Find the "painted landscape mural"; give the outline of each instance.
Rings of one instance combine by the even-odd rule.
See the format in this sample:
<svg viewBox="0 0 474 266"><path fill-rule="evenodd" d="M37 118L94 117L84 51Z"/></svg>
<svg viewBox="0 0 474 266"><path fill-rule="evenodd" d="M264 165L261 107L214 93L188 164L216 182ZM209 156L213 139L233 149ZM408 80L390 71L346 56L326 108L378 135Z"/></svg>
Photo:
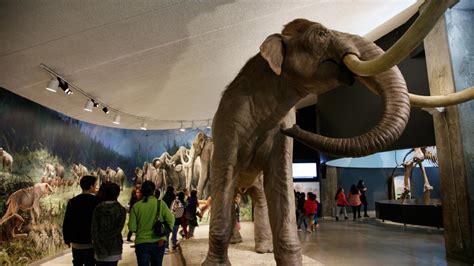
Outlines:
<svg viewBox="0 0 474 266"><path fill-rule="evenodd" d="M193 175L193 170L187 169L194 164L192 143L199 136L208 138L211 129L189 129L184 132L177 130L127 130L98 126L75 120L18 96L4 89L0 88L0 185L0 207L1 211L0 230L0 264L24 265L66 249L63 243L61 228L65 209L68 200L81 192L78 182L83 175L90 174L98 176L100 182L116 182L123 188L119 200L126 207L134 184L145 179L152 180L162 189L171 184L178 190L188 187L197 188L198 182ZM204 188L200 190L201 198L205 198L208 193Z"/></svg>

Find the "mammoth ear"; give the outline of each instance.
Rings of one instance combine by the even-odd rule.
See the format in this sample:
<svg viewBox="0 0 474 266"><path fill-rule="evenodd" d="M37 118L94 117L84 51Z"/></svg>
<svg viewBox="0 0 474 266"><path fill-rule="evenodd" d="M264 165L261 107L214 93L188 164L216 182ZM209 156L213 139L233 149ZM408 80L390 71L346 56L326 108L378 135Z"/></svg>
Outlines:
<svg viewBox="0 0 474 266"><path fill-rule="evenodd" d="M281 69L283 61L284 55L283 37L279 34L273 34L266 38L260 47L260 54L268 63L273 72L278 75L281 75Z"/></svg>

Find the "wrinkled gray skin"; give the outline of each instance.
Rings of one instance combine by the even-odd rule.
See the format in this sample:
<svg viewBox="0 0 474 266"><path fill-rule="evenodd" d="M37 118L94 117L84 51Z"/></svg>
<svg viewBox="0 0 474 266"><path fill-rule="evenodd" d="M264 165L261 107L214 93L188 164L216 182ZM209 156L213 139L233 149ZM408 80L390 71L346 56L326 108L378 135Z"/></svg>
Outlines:
<svg viewBox="0 0 474 266"><path fill-rule="evenodd" d="M383 113L379 121L373 129L362 135L345 139L333 139L306 132L294 127L287 131L295 122L294 104L310 93L319 94L334 88L343 83L353 83L353 75L343 66L342 59L347 53L354 53L362 60L367 60L384 52L376 45L357 36L330 30L318 23L300 19L287 24L282 33L269 36L260 47L260 53L250 59L224 92L213 121L214 154L212 158L211 175L211 191L212 201L218 203L212 205L209 238L209 250L203 265L221 265L230 264L227 251L235 219L232 204L236 188L251 188L268 206L268 212L263 212L264 207L255 206L256 215L268 215L273 239L274 256L278 265L302 265L301 249L297 234L291 166L292 158L293 140L281 133L288 134L310 146L330 154L345 156L362 156L382 150L395 141L404 129L408 119L410 107L406 86L403 78L396 67L372 77L355 77L382 97L384 105ZM263 173L263 182L256 182Z"/></svg>

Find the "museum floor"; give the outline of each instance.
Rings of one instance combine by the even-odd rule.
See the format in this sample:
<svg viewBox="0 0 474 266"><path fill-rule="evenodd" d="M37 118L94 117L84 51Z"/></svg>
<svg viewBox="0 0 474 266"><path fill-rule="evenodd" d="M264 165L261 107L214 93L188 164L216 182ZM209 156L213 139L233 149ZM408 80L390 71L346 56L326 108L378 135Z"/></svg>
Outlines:
<svg viewBox="0 0 474 266"><path fill-rule="evenodd" d="M446 261L445 256L443 230L421 227L413 227L378 221L373 218L368 218L355 222L351 220L336 222L330 218L320 221L320 226L317 232L310 234L303 232L299 232L304 258L304 265L464 265L456 262ZM253 250L253 228L252 223L242 223L242 234L245 242L235 245L231 245L229 256L233 265L275 265L272 254L256 254ZM196 229L196 239L183 241L182 246L183 250L182 255L178 252L165 255L164 265L184 265L183 258L187 261L185 265L197 265L206 256L208 226L202 225ZM71 254L67 253L50 261L44 261L33 265L46 265L50 266L71 265ZM124 244L124 258L118 265L136 265L134 250L128 244Z"/></svg>

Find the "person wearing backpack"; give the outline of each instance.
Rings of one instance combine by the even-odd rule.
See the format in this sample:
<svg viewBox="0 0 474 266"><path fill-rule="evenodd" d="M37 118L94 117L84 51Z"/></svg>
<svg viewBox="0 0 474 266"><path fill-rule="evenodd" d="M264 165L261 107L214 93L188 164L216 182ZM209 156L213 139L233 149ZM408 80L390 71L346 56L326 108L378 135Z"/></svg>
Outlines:
<svg viewBox="0 0 474 266"><path fill-rule="evenodd" d="M181 224L181 220L183 216L184 212L184 193L180 191L171 204L171 210L175 218L175 223L172 232L172 240L171 238L172 244L172 249L174 252L177 248L177 235L179 227Z"/></svg>

